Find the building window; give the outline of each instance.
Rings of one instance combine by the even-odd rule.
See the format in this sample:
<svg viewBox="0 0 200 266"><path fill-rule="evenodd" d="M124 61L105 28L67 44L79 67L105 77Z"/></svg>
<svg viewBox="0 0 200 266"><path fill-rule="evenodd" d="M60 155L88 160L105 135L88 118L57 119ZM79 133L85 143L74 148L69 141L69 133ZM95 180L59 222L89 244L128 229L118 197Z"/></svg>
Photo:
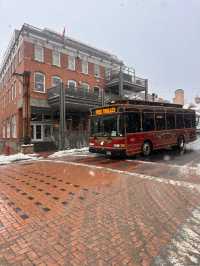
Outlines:
<svg viewBox="0 0 200 266"><path fill-rule="evenodd" d="M12 84L11 91L11 100L14 100L14 86Z"/></svg>
<svg viewBox="0 0 200 266"><path fill-rule="evenodd" d="M87 74L88 74L88 62L86 60L82 60L82 73Z"/></svg>
<svg viewBox="0 0 200 266"><path fill-rule="evenodd" d="M94 87L93 90L94 94L98 96L100 95L100 88L98 87Z"/></svg>
<svg viewBox="0 0 200 266"><path fill-rule="evenodd" d="M8 119L7 122L7 138L10 138L10 119Z"/></svg>
<svg viewBox="0 0 200 266"><path fill-rule="evenodd" d="M96 77L100 77L100 66L96 64L94 66L94 74Z"/></svg>
<svg viewBox="0 0 200 266"><path fill-rule="evenodd" d="M13 89L13 97L16 98L17 94L17 86L16 82L14 82Z"/></svg>
<svg viewBox="0 0 200 266"><path fill-rule="evenodd" d="M16 138L17 137L16 126L16 116L14 116L16 115L12 116L11 121L11 137Z"/></svg>
<svg viewBox="0 0 200 266"><path fill-rule="evenodd" d="M37 141L52 140L52 135L53 129L52 125L48 124L32 124L31 127L31 137L33 141Z"/></svg>
<svg viewBox="0 0 200 266"><path fill-rule="evenodd" d="M44 48L42 46L36 45L35 44L34 51L34 59L40 62L44 62Z"/></svg>
<svg viewBox="0 0 200 266"><path fill-rule="evenodd" d="M62 82L61 78L58 76L53 76L52 79L52 87L54 87L59 86Z"/></svg>
<svg viewBox="0 0 200 266"><path fill-rule="evenodd" d="M60 53L57 51L53 51L52 56L52 64L55 66L60 66Z"/></svg>
<svg viewBox="0 0 200 266"><path fill-rule="evenodd" d="M16 96L16 83L15 81L11 88L11 100L14 100Z"/></svg>
<svg viewBox="0 0 200 266"><path fill-rule="evenodd" d="M22 60L22 51L21 46L18 51L18 62L19 64Z"/></svg>
<svg viewBox="0 0 200 266"><path fill-rule="evenodd" d="M37 72L35 74L35 88L34 90L38 92L45 92L45 75L43 73Z"/></svg>
<svg viewBox="0 0 200 266"><path fill-rule="evenodd" d="M6 136L6 130L5 121L3 124L2 135L2 137L5 138Z"/></svg>
<svg viewBox="0 0 200 266"><path fill-rule="evenodd" d="M90 89L89 85L86 83L82 83L81 86L81 91L82 89L84 93L89 93L89 89Z"/></svg>
<svg viewBox="0 0 200 266"><path fill-rule="evenodd" d="M71 56L69 56L68 59L68 69L73 70L75 70L75 57Z"/></svg>
<svg viewBox="0 0 200 266"><path fill-rule="evenodd" d="M72 80L68 80L68 88L74 90L77 88L77 84L76 81Z"/></svg>
<svg viewBox="0 0 200 266"><path fill-rule="evenodd" d="M23 85L20 81L18 84L18 91L19 95L22 95L23 89Z"/></svg>

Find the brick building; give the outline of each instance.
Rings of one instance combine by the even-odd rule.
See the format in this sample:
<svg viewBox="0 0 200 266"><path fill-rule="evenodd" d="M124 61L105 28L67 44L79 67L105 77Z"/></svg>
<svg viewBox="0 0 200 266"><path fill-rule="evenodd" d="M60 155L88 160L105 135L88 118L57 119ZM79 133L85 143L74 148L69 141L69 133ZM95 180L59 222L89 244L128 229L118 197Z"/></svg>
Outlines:
<svg viewBox="0 0 200 266"><path fill-rule="evenodd" d="M123 97L126 91L130 91L139 92L144 91L147 95L147 80L139 78L135 76L135 71L124 66L123 62L113 55L47 29L39 29L29 25L24 24L20 30L16 30L5 54L0 70L0 151L2 152L7 147L14 151L19 150L19 146L23 143L26 137L30 138L31 142L35 144L36 150L57 147L60 141L61 124L64 131L65 146L81 146L87 144L88 130L88 117L90 108L100 106L108 101L119 97ZM61 117L61 105L64 101L64 117Z"/></svg>

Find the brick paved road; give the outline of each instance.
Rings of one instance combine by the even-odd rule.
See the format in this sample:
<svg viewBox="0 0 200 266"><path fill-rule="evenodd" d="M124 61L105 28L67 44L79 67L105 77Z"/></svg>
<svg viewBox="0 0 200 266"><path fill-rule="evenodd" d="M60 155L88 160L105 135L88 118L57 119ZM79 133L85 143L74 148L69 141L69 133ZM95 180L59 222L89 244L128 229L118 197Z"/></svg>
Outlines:
<svg viewBox="0 0 200 266"><path fill-rule="evenodd" d="M197 168L187 168L187 171L179 167L169 165L165 166L154 163L136 161L114 161L99 157L78 157L68 156L68 158L24 163L5 166L0 166L0 265L96 265L200 265L199 233L200 221L200 204L199 183L200 177Z"/></svg>

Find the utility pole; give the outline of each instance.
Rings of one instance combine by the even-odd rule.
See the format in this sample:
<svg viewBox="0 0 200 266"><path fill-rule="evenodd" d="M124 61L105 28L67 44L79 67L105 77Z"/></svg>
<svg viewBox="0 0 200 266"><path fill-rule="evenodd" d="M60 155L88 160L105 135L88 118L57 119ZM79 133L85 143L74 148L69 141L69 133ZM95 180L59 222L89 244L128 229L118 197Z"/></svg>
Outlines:
<svg viewBox="0 0 200 266"><path fill-rule="evenodd" d="M148 79L145 79L145 101L149 100L148 99Z"/></svg>
<svg viewBox="0 0 200 266"><path fill-rule="evenodd" d="M121 64L120 68L119 77L119 95L121 99L123 96L123 77L124 79L123 72L123 67Z"/></svg>
<svg viewBox="0 0 200 266"><path fill-rule="evenodd" d="M65 89L63 83L60 83L59 87L60 91L60 114L59 137L59 150L64 150L65 148L65 133L66 123L65 119L66 117L65 100Z"/></svg>

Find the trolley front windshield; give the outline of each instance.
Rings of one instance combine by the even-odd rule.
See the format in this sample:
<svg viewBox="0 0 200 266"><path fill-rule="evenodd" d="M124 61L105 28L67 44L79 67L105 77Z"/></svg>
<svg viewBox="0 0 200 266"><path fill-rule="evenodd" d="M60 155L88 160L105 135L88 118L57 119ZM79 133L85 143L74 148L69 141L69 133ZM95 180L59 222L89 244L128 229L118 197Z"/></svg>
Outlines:
<svg viewBox="0 0 200 266"><path fill-rule="evenodd" d="M124 121L122 113L117 115L112 115L100 116L96 116L91 118L91 136L102 137L115 137L124 136Z"/></svg>

